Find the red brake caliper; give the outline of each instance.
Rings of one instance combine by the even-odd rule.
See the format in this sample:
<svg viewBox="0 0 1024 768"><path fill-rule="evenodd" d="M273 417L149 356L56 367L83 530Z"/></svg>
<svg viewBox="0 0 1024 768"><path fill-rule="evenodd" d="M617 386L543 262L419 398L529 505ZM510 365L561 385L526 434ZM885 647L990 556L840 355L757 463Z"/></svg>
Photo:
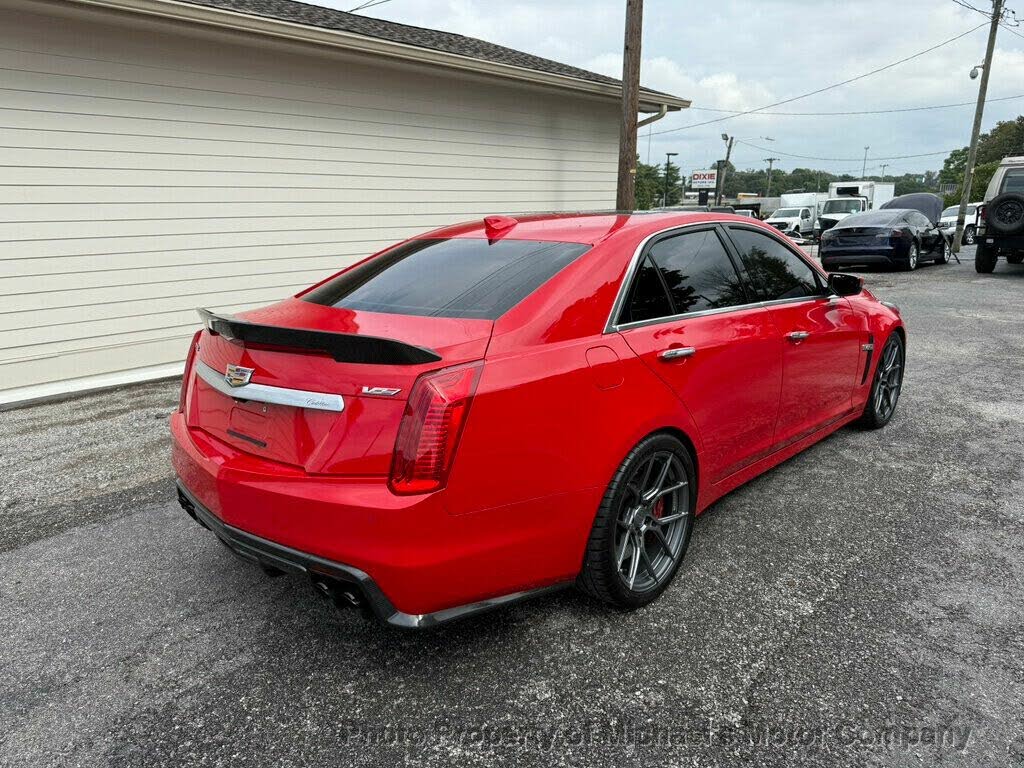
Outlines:
<svg viewBox="0 0 1024 768"><path fill-rule="evenodd" d="M664 498L659 498L656 502L653 509L653 516L655 519L659 519L663 516L664 508Z"/></svg>

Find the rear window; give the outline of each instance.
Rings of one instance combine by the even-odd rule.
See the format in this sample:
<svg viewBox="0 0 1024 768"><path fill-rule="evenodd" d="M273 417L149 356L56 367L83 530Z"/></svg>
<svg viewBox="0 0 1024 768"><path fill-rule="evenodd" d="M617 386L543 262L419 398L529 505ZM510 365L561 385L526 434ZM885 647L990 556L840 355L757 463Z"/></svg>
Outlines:
<svg viewBox="0 0 1024 768"><path fill-rule="evenodd" d="M1007 172L1004 178L1002 192L1024 193L1024 169L1012 169Z"/></svg>
<svg viewBox="0 0 1024 768"><path fill-rule="evenodd" d="M338 308L395 314L495 320L588 250L590 246L573 243L502 239L492 243L482 239L454 238L443 240L414 240L396 247L365 264L340 274L302 297L305 301Z"/></svg>

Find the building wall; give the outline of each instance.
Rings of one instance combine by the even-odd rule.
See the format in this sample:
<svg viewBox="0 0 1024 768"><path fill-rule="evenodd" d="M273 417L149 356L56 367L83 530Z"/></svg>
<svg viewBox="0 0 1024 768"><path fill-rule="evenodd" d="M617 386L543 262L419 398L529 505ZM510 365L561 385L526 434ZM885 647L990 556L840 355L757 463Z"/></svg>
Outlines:
<svg viewBox="0 0 1024 768"><path fill-rule="evenodd" d="M0 245L0 402L175 372L197 320L196 306L234 312L275 301L396 240L429 228L492 213L607 208L614 206L618 108L617 103L303 47L94 11L52 17L38 6L0 1Z"/></svg>

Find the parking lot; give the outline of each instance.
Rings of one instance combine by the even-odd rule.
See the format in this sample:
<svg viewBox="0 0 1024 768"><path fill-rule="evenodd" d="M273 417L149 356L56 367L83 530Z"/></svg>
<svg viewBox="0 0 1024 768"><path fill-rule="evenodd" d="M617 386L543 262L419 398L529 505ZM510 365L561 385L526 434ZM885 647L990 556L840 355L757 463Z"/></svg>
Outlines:
<svg viewBox="0 0 1024 768"><path fill-rule="evenodd" d="M870 290L901 307L909 329L908 371L900 408L884 432L842 431L716 503L699 521L679 578L659 602L630 615L605 609L569 591L424 633L403 633L331 608L298 577L271 578L238 560L186 516L174 501L166 417L177 404L177 382L154 383L0 414L0 622L6 630L1 652L0 763L13 766L76 765L574 765L599 761L610 765L855 765L1016 765L1024 764L1024 556L1024 399L1024 343L1019 326L1024 294L1024 267L999 264L994 275L976 275L968 248L963 264L865 275Z"/></svg>

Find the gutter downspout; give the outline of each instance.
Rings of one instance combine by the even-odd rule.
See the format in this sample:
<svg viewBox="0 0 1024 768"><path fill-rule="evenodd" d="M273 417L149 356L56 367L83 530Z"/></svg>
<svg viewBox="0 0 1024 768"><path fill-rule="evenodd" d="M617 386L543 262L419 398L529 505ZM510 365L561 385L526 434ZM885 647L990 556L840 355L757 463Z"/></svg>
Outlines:
<svg viewBox="0 0 1024 768"><path fill-rule="evenodd" d="M638 129L642 127L657 121L665 117L668 112L669 108L667 104L661 104L660 107L659 112L640 121L636 124Z"/></svg>

